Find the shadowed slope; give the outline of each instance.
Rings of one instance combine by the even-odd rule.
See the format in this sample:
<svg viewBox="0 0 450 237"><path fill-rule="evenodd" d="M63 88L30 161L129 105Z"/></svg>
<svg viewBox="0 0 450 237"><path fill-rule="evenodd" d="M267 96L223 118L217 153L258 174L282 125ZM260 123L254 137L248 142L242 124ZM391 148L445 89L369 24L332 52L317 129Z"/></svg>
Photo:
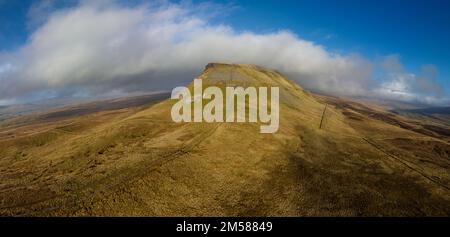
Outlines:
<svg viewBox="0 0 450 237"><path fill-rule="evenodd" d="M404 216L433 215L449 216L450 212L449 173L449 143L441 138L428 136L376 118L349 106L347 102L333 103L332 99L316 98L293 82L287 80L278 72L251 65L234 65L214 63L208 65L199 77L205 86L280 86L280 128L276 134L260 134L258 123L173 123L170 117L170 110L174 101L167 100L146 108L109 115L104 113L92 114L90 118L81 117L62 125L40 130L28 135L0 140L0 162L1 172L0 215L127 215L226 216L259 216L340 215L349 216L400 215Z"/></svg>

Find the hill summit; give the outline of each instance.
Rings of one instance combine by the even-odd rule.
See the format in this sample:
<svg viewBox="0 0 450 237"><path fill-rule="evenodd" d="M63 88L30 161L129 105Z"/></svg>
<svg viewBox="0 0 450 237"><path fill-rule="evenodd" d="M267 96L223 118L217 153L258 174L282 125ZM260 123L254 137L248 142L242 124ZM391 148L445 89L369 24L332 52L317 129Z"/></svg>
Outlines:
<svg viewBox="0 0 450 237"><path fill-rule="evenodd" d="M226 86L276 86L280 88L280 113L279 130L272 134L260 134L258 123L176 123L171 120L170 110L175 102L169 99L133 110L104 112L57 121L35 121L31 124L1 127L0 153L2 189L0 196L0 215L59 215L176 216L362 216L388 215L395 216L439 215L446 216L450 214L449 176L450 159L449 139L445 134L429 130L418 122L384 111L377 107L337 98L313 95L277 71L253 65L210 63L199 77L205 85Z"/></svg>

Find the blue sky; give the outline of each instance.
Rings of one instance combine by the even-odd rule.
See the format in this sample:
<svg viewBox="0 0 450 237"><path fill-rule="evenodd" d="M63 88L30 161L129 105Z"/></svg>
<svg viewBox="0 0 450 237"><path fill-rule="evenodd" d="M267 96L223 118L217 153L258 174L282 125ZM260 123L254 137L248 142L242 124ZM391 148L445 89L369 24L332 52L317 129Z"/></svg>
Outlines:
<svg viewBox="0 0 450 237"><path fill-rule="evenodd" d="M192 1L192 3L184 1L175 1L174 3L195 11L203 4L209 6L205 9L215 8L215 15L206 17L206 27L219 27L223 25L231 28L235 36L247 32L257 35L266 35L283 30L289 31L301 40L311 42L324 48L331 55L335 53L346 57L355 54L374 64L373 80L389 80L393 72L379 73L381 67L377 66L390 58L392 64L401 65L401 72L395 71L398 76L403 78L413 74L417 77L423 73L423 68L433 68L432 80L444 90L444 97L449 97L450 63L450 1L439 0L431 1L416 0L412 1L366 1L349 0L333 1L243 1ZM40 32L54 12L76 8L81 4L74 0L56 1L14 1L0 0L0 52L5 55L14 55L30 44L33 33ZM115 3L122 8L149 4L144 1ZM193 13L186 13L186 18L199 17ZM384 85L398 85L399 80L392 81ZM433 96L433 90L428 90L428 96ZM4 61L3 68L11 63Z"/></svg>
<svg viewBox="0 0 450 237"><path fill-rule="evenodd" d="M304 38L317 42L334 50L341 50L360 53L370 58L376 59L391 54L399 54L405 67L411 71L418 71L421 65L428 64L435 64L439 69L439 80L446 82L447 88L450 77L450 1L440 0L414 0L410 1L396 0L381 0L373 1L369 0L299 1L266 1L235 1L241 8L227 18L226 22L234 25L241 30L267 31L281 29L290 29Z"/></svg>

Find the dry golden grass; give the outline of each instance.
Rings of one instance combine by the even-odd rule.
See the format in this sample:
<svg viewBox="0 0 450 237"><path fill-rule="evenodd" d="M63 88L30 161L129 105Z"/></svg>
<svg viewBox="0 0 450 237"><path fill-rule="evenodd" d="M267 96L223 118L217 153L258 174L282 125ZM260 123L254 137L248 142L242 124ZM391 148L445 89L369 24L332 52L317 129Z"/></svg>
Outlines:
<svg viewBox="0 0 450 237"><path fill-rule="evenodd" d="M274 134L260 134L258 123L173 123L170 117L172 101L166 100L145 108L141 107L104 111L50 121L39 119L19 123L6 123L0 129L0 215L54 216L450 216L449 136L425 129L426 120L417 121L391 114L379 108L335 98L312 95L274 71L250 65L209 64L200 77L205 85L280 86L280 130Z"/></svg>

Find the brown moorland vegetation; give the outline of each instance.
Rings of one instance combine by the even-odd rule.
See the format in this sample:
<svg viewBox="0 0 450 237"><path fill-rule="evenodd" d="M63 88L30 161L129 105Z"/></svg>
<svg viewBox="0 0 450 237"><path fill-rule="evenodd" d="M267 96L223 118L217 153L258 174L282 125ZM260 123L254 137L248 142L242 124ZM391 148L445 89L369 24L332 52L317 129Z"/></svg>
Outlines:
<svg viewBox="0 0 450 237"><path fill-rule="evenodd" d="M15 216L450 216L450 138L448 125L421 117L409 117L387 111L374 105L338 98L315 95L305 90L276 71L255 66L211 63L200 76L205 85L260 86L280 86L280 127L278 133L261 135L259 123L173 123L170 116L170 109L174 101L157 99L144 106L107 107L90 111L81 105L77 110L69 108L42 114L24 116L4 121L0 125L0 216Z"/></svg>

